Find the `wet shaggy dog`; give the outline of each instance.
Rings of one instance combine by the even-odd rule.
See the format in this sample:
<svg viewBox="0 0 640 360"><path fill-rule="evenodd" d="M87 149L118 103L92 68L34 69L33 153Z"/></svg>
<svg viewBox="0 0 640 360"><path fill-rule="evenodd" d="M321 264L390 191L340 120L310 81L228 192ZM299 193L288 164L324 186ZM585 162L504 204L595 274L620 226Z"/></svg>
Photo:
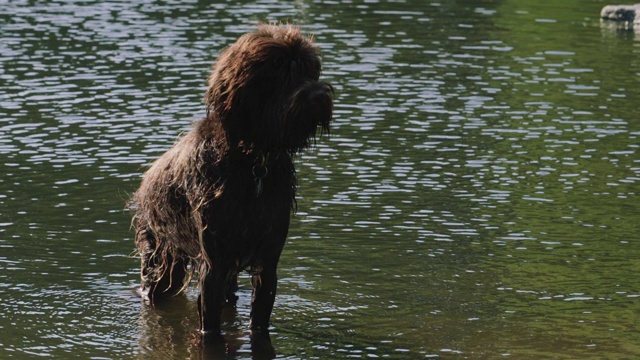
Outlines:
<svg viewBox="0 0 640 360"><path fill-rule="evenodd" d="M236 302L237 274L244 269L252 274L251 327L253 332L267 332L276 292L276 270L289 228L290 214L295 205L296 179L293 157L313 143L317 132L328 132L332 114L332 86L319 80L321 65L317 48L294 26L260 25L256 31L243 35L232 45L222 52L210 75L205 96L208 116L195 122L192 129L154 163L144 176L140 187L131 199L129 206L134 212L133 224L137 249L141 257L141 294L150 303L185 290L195 272L199 285L198 307L200 330L203 334L220 334L221 309L226 302Z"/></svg>

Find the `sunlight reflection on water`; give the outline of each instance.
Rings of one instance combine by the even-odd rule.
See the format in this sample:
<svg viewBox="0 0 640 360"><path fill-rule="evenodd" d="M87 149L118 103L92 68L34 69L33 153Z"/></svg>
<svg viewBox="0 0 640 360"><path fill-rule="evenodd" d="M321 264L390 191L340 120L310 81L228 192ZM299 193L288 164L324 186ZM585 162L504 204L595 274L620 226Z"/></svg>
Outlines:
<svg viewBox="0 0 640 360"><path fill-rule="evenodd" d="M144 308L135 294L138 272L125 205L147 164L168 148L204 111L202 96L212 60L238 35L253 28L258 18L294 20L314 34L323 54L324 77L337 88L333 134L297 159L300 185L298 206L280 268L280 285L272 329L275 350L285 358L496 356L635 357L634 336L619 330L635 327L638 296L636 236L639 128L635 115L639 69L636 33L600 26L596 19L599 5L534 3L515 0L481 8L473 1L413 3L257 2L252 4L184 2L9 2L0 7L0 50L0 155L3 159L0 181L0 304L1 354L8 356L162 357L205 357L191 342L195 326L195 289L159 309ZM228 315L225 331L233 358L252 357L246 328L251 293L245 276L237 311Z"/></svg>

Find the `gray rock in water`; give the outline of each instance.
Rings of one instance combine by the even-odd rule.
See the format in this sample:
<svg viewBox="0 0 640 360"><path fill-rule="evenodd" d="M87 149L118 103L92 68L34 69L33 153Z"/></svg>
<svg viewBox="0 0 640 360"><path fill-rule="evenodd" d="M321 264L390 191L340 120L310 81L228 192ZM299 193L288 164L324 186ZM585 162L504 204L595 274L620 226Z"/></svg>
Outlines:
<svg viewBox="0 0 640 360"><path fill-rule="evenodd" d="M634 25L640 25L640 4L636 4L634 5L608 5L604 7L601 11L601 17L602 19L618 21L634 23Z"/></svg>

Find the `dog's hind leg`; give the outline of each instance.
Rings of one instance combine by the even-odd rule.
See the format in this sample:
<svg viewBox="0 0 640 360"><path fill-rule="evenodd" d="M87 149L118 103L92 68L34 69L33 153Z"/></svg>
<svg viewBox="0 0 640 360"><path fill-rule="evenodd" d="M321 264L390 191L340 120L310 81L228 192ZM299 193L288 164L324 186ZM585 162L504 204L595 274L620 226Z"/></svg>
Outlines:
<svg viewBox="0 0 640 360"><path fill-rule="evenodd" d="M186 270L184 260L180 259L174 260L172 254L167 254L163 261L167 262L162 269L155 267L149 264L157 264L157 260L156 256L150 256L146 261L147 267L143 263L141 293L146 299L152 303L160 298L164 297L173 296L179 293L184 288L184 281L186 274ZM143 256L143 262L146 262Z"/></svg>
<svg viewBox="0 0 640 360"><path fill-rule="evenodd" d="M152 303L158 299L163 297L172 296L180 292L184 286L184 281L186 274L186 266L185 261L182 257L177 256L166 249L156 246L156 241L152 235L146 231L142 231L137 234L136 240L141 257L141 278L142 284L139 292L145 301Z"/></svg>

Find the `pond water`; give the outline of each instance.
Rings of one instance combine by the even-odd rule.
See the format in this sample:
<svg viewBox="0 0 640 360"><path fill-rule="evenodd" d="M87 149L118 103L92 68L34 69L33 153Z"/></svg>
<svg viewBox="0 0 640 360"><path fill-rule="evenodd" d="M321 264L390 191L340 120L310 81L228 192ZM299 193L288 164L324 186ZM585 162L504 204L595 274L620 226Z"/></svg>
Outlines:
<svg viewBox="0 0 640 360"><path fill-rule="evenodd" d="M640 201L640 119L636 113L640 94L640 32L599 22L601 2L573 0L309 1L148 1L0 0L0 358L115 358L214 358L191 341L196 327L195 289L163 306L150 309L134 294L139 282L139 260L132 256L134 246L125 202L138 185L142 171L204 112L202 98L210 65L222 49L261 20L295 22L314 35L323 53L323 77L337 88L333 132L297 160L300 187L297 210L279 269L279 293L272 318L272 342L279 359L393 358L640 358ZM244 276L237 311L226 314L227 358L260 357L259 348L252 351L247 328L251 287Z"/></svg>

